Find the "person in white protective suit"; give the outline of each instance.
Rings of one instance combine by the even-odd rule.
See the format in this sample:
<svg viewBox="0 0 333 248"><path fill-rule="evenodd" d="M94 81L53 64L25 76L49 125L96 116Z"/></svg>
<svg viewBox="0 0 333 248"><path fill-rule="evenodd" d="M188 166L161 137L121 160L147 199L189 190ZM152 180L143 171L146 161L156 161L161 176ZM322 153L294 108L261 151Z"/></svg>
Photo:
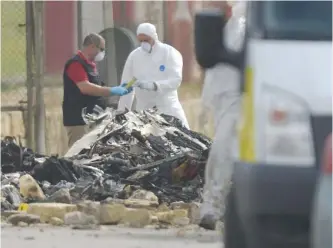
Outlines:
<svg viewBox="0 0 333 248"><path fill-rule="evenodd" d="M183 61L181 53L171 46L163 43L159 41L155 26L149 23L141 23L137 29L137 37L141 45L136 49L130 53L125 64L122 76L122 82L129 82L134 76L137 80L132 93L120 98L118 105L118 110L125 110L125 108L131 110L134 97L136 98L136 103L135 110L139 111L155 107L161 113L173 116L179 119L187 129L189 127L185 113L179 101L177 90L181 84L182 80Z"/></svg>
<svg viewBox="0 0 333 248"><path fill-rule="evenodd" d="M216 222L222 218L224 207L223 201L228 192L233 168L232 155L232 150L235 139L236 132L236 123L239 113L240 93L239 89L240 73L235 68L222 64L218 64L214 67L206 70L202 95L203 109L200 119L202 128L207 123L208 119L207 113L211 111L213 115L215 132L214 138L209 157L206 165L205 176L205 182L203 194L203 203L200 210L201 218L200 226L209 229L215 229ZM242 49L245 33L245 2L239 2L233 5L231 15L224 29L225 44L228 49L238 51Z"/></svg>

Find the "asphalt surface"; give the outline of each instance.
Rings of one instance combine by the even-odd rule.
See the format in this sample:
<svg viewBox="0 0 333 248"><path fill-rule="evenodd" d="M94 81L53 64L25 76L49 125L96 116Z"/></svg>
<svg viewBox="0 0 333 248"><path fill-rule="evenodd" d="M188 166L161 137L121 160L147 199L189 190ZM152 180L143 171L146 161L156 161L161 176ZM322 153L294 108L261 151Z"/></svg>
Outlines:
<svg viewBox="0 0 333 248"><path fill-rule="evenodd" d="M181 248L185 247L200 248L221 248L223 247L219 233L217 231L191 230L185 228L181 229L163 229L159 230L151 229L135 229L119 227L102 227L97 230L74 230L68 227L56 227L39 225L32 227L14 227L3 223L1 233L1 244L3 248L18 247L45 248L108 248L112 247L127 248Z"/></svg>

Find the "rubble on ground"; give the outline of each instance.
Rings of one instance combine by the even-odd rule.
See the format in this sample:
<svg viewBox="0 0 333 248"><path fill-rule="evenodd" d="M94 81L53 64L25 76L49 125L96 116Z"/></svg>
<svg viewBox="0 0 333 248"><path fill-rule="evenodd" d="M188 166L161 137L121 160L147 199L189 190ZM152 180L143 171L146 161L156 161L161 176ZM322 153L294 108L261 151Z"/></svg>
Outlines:
<svg viewBox="0 0 333 248"><path fill-rule="evenodd" d="M1 142L1 208L3 216L7 216L9 222L15 225L19 223L50 223L54 225L70 225L123 224L134 227L141 227L153 224L182 226L198 222L199 203L201 199L205 166L211 143L210 139L198 133L188 130L181 125L179 120L170 116L160 115L154 110L120 113L110 110L94 115L84 115L87 122L98 124L93 130L73 145L64 157L39 155L17 143L13 137L5 137ZM24 211L16 212L23 202L28 204Z"/></svg>

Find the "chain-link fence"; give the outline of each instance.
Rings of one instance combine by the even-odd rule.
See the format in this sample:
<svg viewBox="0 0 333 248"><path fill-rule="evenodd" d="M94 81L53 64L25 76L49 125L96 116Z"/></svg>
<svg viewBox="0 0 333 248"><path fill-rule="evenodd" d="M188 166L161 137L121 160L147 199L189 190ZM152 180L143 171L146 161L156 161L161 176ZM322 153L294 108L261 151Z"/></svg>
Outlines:
<svg viewBox="0 0 333 248"><path fill-rule="evenodd" d="M26 21L25 2L19 1L1 1L1 103L2 107L9 107L19 106L21 101L26 99L26 89L25 85L26 79L26 30L25 23ZM3 111L7 109L2 108Z"/></svg>
<svg viewBox="0 0 333 248"><path fill-rule="evenodd" d="M44 121L41 109L41 85L41 80L43 73L43 44L42 40L43 28L43 2L39 1L29 1L25 2L11 1L1 1L1 7L2 37L1 48L1 110L2 114L1 123L1 136L5 136L9 135L13 136L20 137L23 144L33 147L33 141L39 139L43 130L40 124ZM33 126L36 127L37 132L33 132ZM39 142L34 143L39 144Z"/></svg>
<svg viewBox="0 0 333 248"><path fill-rule="evenodd" d="M23 143L25 140L26 132L23 120L27 110L26 106L27 96L26 78L27 73L26 64L26 28L25 24L26 20L25 2L19 1L1 1L1 136L10 135L14 135L22 139Z"/></svg>

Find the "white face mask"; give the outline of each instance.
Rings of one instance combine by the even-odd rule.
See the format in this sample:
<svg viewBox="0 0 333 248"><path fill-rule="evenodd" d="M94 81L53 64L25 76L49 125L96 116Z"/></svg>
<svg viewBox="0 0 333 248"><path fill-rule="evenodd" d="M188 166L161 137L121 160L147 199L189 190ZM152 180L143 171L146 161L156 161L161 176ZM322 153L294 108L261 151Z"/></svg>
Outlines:
<svg viewBox="0 0 333 248"><path fill-rule="evenodd" d="M147 42L141 42L141 47L145 52L150 53L152 48L151 44Z"/></svg>
<svg viewBox="0 0 333 248"><path fill-rule="evenodd" d="M103 60L105 55L105 51L103 51L99 52L95 57L94 59L97 63L98 62Z"/></svg>

